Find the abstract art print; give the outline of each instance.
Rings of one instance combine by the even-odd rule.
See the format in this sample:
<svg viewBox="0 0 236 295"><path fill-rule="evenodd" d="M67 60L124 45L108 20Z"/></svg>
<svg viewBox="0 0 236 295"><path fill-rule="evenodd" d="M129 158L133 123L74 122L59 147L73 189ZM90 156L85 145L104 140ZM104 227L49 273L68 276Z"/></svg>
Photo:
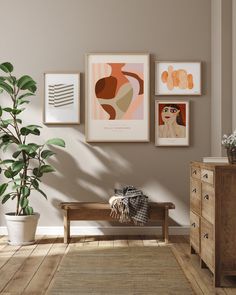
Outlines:
<svg viewBox="0 0 236 295"><path fill-rule="evenodd" d="M201 95L201 62L155 62L155 94L158 95Z"/></svg>
<svg viewBox="0 0 236 295"><path fill-rule="evenodd" d="M87 54L87 61L86 84L86 137L87 141L96 142L111 141L118 142L139 141L145 142L149 141L149 104L150 100L149 87L149 54Z"/></svg>
<svg viewBox="0 0 236 295"><path fill-rule="evenodd" d="M76 73L45 73L44 79L45 87L44 117L44 124L80 124L80 99L79 95L80 91L80 76L78 72Z"/></svg>
<svg viewBox="0 0 236 295"><path fill-rule="evenodd" d="M185 101L156 101L155 104L155 146L189 146L189 102Z"/></svg>

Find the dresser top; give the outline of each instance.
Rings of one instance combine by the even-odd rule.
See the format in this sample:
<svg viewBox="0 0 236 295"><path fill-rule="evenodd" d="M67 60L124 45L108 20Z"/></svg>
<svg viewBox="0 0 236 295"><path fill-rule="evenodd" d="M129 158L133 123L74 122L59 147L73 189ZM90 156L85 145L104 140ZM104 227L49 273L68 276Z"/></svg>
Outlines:
<svg viewBox="0 0 236 295"><path fill-rule="evenodd" d="M220 163L209 163L197 161L191 161L191 165L192 165L203 168L208 168L209 170L209 168L213 169L217 168L234 169L236 170L236 164Z"/></svg>

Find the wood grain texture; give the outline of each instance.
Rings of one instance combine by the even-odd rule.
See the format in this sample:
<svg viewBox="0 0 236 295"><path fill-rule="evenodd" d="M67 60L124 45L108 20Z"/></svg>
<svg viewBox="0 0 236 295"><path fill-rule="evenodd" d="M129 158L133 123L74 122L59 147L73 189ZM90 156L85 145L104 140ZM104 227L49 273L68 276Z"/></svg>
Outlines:
<svg viewBox="0 0 236 295"><path fill-rule="evenodd" d="M235 282L228 276L236 276L236 213L236 165L210 163L192 162L190 170L191 176L191 182L194 186L198 180L192 176L192 170L198 168L201 172L201 179L200 183L201 189L201 197L200 206L201 210L199 215L200 219L200 249L199 253L202 267L208 267L214 275L214 284L216 287L223 286L231 286ZM198 238L197 232L191 231L190 245L194 247L194 243ZM196 212L196 204L192 201L192 189L190 195L191 209L192 213Z"/></svg>

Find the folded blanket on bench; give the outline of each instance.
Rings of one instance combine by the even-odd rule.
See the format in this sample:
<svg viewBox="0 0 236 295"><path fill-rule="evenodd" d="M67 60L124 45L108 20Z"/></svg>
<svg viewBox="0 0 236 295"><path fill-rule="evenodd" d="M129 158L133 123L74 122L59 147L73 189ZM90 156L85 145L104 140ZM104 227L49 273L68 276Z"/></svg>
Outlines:
<svg viewBox="0 0 236 295"><path fill-rule="evenodd" d="M137 189L132 186L126 186L121 189L115 189L115 195L109 199L109 203L111 207L111 216L117 219L122 223L129 222L133 221L135 225L144 225L148 220L148 197L144 195L142 191Z"/></svg>

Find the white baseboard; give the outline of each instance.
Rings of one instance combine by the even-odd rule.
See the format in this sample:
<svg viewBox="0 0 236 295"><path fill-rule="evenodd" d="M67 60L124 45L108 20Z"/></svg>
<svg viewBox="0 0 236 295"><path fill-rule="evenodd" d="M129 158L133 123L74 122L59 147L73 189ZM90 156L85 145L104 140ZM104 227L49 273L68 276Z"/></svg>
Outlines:
<svg viewBox="0 0 236 295"><path fill-rule="evenodd" d="M93 236L100 235L160 235L162 232L162 228L157 226L137 227L133 226L133 227L128 226L120 227L122 226L108 227L87 227L71 226L71 235L89 235ZM41 235L59 235L63 236L64 230L63 226L38 226L36 234ZM188 235L190 227L188 226L169 226L169 235ZM7 235L7 229L3 225L0 229L0 235Z"/></svg>

